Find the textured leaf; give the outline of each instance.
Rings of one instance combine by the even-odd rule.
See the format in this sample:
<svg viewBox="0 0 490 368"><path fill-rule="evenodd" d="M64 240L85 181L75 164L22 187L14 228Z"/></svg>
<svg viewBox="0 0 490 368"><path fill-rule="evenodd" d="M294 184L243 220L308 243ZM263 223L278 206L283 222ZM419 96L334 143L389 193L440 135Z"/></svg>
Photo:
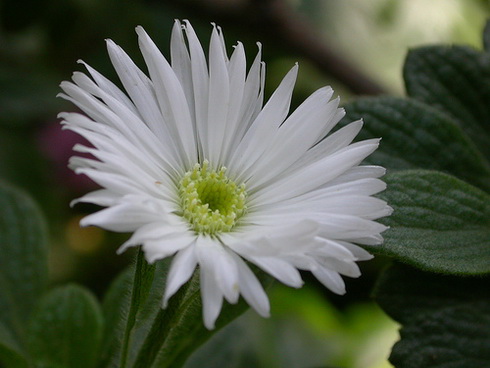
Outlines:
<svg viewBox="0 0 490 368"><path fill-rule="evenodd" d="M404 325L400 333L401 339L394 347L389 360L398 368L434 368L438 367L457 368L480 367L490 366L490 298L489 277L481 278L465 278L433 274L419 271L407 266L394 265L384 272L378 282L375 292L375 299L389 315Z"/></svg>
<svg viewBox="0 0 490 368"><path fill-rule="evenodd" d="M131 280L134 272L132 267L129 267L119 274L110 286L105 296L102 304L102 308L104 319L104 329L98 365L100 367L117 366L120 358L121 338L115 338L115 336L122 337L124 333L124 323L128 313L131 293Z"/></svg>
<svg viewBox="0 0 490 368"><path fill-rule="evenodd" d="M149 295L154 278L155 270L155 265L149 265L145 259L143 250L139 249L136 256L136 263L133 269L133 275L131 287L132 288L131 293L130 300L127 311L122 345L120 367L126 367L129 353L131 335L136 322L137 317Z"/></svg>
<svg viewBox="0 0 490 368"><path fill-rule="evenodd" d="M385 199L394 209L393 214L382 221L391 228L384 233L385 241L382 246L370 247L371 251L384 254L423 269L438 272L456 274L481 274L490 272L490 195L468 184L448 175L436 172L417 170L409 170L388 175L384 178L389 188L379 196Z"/></svg>
<svg viewBox="0 0 490 368"><path fill-rule="evenodd" d="M88 290L76 285L68 285L53 290L43 297L32 318L29 335L29 347L32 358L38 365L53 368L89 368L94 366L97 356L103 329L103 319L99 304L95 298Z"/></svg>
<svg viewBox="0 0 490 368"><path fill-rule="evenodd" d="M26 327L25 323L28 319L32 309L38 298L44 290L47 280L47 252L46 231L43 217L35 203L24 193L0 182L0 247L1 251L0 262L0 323L11 332L13 340L21 346L25 340Z"/></svg>
<svg viewBox="0 0 490 368"><path fill-rule="evenodd" d="M443 171L467 181L485 190L490 191L490 165L458 125L446 115L423 103L410 99L386 97L360 99L346 106L346 116L342 122L354 121L362 118L365 124L357 139L365 139L377 137L382 137L380 148L371 155L366 161L373 164L381 165L392 170L422 168Z"/></svg>
<svg viewBox="0 0 490 368"><path fill-rule="evenodd" d="M415 49L410 51L406 59L403 73L408 95L416 98L449 114L458 121L460 125L474 141L487 158L490 158L490 55L468 47L460 46L430 46Z"/></svg>

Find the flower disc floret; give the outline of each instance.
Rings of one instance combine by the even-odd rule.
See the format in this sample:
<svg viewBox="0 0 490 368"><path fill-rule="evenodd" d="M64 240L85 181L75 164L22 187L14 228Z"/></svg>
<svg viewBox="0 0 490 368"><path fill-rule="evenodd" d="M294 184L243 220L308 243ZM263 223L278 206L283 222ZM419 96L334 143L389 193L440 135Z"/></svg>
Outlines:
<svg viewBox="0 0 490 368"><path fill-rule="evenodd" d="M226 176L226 168L222 167L218 170L213 169L209 166L209 162L205 160L202 165L197 163L192 170L185 173L179 184L179 194L181 199L182 215L190 224L192 228L196 233L212 235L224 232L228 232L233 229L246 210L246 193L244 184L239 186L233 181Z"/></svg>

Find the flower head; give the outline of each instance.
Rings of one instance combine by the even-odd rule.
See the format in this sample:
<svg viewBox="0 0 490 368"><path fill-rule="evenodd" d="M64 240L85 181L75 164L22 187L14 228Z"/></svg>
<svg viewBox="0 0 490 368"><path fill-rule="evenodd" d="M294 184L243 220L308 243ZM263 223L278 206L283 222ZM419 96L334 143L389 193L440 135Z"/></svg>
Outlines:
<svg viewBox="0 0 490 368"><path fill-rule="evenodd" d="M199 264L204 324L212 329L224 299L231 303L236 303L240 295L261 315L268 316L269 302L263 288L245 261L254 264L285 284L294 287L303 285L299 270L309 270L328 288L339 295L346 292L341 275L356 277L360 274L356 261L368 259L372 257L358 244L380 244L385 227L373 220L390 214L391 208L383 201L372 196L386 187L378 178L385 173L382 167L358 165L378 147L378 139L351 143L363 124L359 120L329 134L344 114L330 87L320 88L288 116L298 65L292 68L263 107L265 73L260 48L248 72L244 48L240 42L228 58L221 29L213 25L208 61L191 25L176 21L172 32L170 64L141 27L137 27L140 48L148 69L148 75L137 67L124 51L110 40L106 41L109 54L125 92L85 63L89 76L75 71L72 82L63 82L61 96L77 105L86 115L75 113L60 113L65 127L85 137L94 147L75 145L75 151L90 153L94 158L72 157L70 166L78 173L83 173L103 187L76 200L108 207L82 219L82 226L95 225L113 231L134 233L119 251L141 245L149 262L173 256L163 300L163 305L188 280Z"/></svg>

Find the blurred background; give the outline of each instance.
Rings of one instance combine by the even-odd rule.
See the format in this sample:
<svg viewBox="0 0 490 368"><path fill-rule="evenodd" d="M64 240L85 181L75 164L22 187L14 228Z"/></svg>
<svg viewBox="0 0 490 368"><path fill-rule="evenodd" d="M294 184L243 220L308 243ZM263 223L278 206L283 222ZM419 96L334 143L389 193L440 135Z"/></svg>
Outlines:
<svg viewBox="0 0 490 368"><path fill-rule="evenodd" d="M208 43L212 21L223 27L229 50L239 40L244 43L250 59L255 57L257 40L263 44L263 57L267 65L266 86L269 95L296 60L300 65L300 73L292 105L297 105L317 88L330 83L345 102L362 95L404 95L401 68L408 48L435 43L459 43L481 48L481 33L485 20L490 14L490 2L482 0L173 0L0 0L0 179L24 189L38 202L47 219L51 239L50 267L52 284L74 281L84 284L101 297L115 275L130 262L132 253L116 256L115 251L128 235L109 233L97 228L80 228L78 224L81 217L97 209L89 205L69 206L69 201L97 187L88 178L74 175L67 167L72 146L82 140L71 132L61 131L57 112L75 110L73 106L56 97L60 82L70 78L73 71L84 69L75 61L82 59L111 79L118 81L106 53L104 39L110 38L123 47L140 66L144 67L133 28L142 24L165 55L169 55L169 38L174 19L190 19L204 46ZM214 351L212 359L222 359L232 365L224 352L220 355L213 350L227 335L236 340L233 352L243 357L236 367L308 367L383 368L390 367L386 360L390 347L397 338L397 327L368 299L374 280L387 260L377 259L361 265L364 275L359 279L347 281L347 296L335 297L305 274L306 286L300 290L291 290L278 284L271 288L272 318L264 321L250 311L198 353L190 365L198 366L199 359Z"/></svg>

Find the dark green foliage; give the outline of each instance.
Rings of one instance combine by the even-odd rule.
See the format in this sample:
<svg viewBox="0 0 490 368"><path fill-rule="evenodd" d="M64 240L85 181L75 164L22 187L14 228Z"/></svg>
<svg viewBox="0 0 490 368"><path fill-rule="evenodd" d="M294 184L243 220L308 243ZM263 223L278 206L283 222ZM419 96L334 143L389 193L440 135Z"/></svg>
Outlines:
<svg viewBox="0 0 490 368"><path fill-rule="evenodd" d="M390 360L397 368L442 367L456 368L485 367L490 365L490 332L490 298L489 277L469 277L465 278L432 274L419 271L410 267L396 264L390 267L381 275L374 293L375 299L388 314L403 325L400 334L402 339L394 346Z"/></svg>
<svg viewBox="0 0 490 368"><path fill-rule="evenodd" d="M404 77L408 95L426 103L449 115L457 121L461 127L472 139L486 157L490 159L490 103L490 54L480 52L469 47L461 46L431 46L414 49L410 51L405 62L404 71Z"/></svg>
<svg viewBox="0 0 490 368"><path fill-rule="evenodd" d="M95 298L88 290L76 285L68 285L53 290L43 297L31 320L29 331L29 349L32 359L38 366L54 368L90 368L95 366L103 331L103 321L102 314L99 304Z"/></svg>
<svg viewBox="0 0 490 368"><path fill-rule="evenodd" d="M27 322L38 299L45 288L47 280L47 255L46 232L44 220L38 208L32 200L22 192L1 182L0 185L0 245L1 249L0 266L0 325L0 361L11 362L11 367L24 366L22 355L25 355L24 346L28 335L27 330Z"/></svg>

